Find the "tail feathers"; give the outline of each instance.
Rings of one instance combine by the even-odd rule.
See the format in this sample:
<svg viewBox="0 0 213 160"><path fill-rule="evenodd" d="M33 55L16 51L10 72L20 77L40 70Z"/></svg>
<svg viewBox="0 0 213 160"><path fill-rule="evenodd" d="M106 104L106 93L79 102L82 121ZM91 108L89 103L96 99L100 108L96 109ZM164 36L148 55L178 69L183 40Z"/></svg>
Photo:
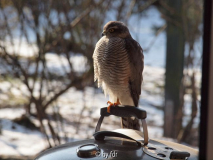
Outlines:
<svg viewBox="0 0 213 160"><path fill-rule="evenodd" d="M128 117L122 117L121 122L121 124L122 128L126 128L130 129L139 130L140 132L140 127L139 120L136 118L132 119L134 118Z"/></svg>

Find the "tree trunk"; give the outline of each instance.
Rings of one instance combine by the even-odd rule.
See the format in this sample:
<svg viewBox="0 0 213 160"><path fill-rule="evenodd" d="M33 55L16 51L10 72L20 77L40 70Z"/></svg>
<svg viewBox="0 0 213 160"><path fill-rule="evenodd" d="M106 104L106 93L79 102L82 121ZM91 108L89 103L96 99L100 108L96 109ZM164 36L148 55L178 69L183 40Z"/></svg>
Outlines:
<svg viewBox="0 0 213 160"><path fill-rule="evenodd" d="M172 13L168 11L167 11L165 15L167 18L167 37L166 58L166 62L165 85L165 97L164 120L164 136L168 137L177 138L178 134L182 127L182 106L180 101L180 97L181 81L183 76L184 54L184 48L185 44L183 31L181 25L181 9L182 5L180 0L175 0L171 1L167 0L167 4L174 12Z"/></svg>

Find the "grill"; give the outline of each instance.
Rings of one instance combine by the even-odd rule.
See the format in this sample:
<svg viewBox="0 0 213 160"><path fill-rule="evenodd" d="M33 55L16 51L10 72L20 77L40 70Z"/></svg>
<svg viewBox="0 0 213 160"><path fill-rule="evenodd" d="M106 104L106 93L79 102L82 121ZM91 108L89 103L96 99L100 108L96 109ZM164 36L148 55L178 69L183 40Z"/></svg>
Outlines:
<svg viewBox="0 0 213 160"><path fill-rule="evenodd" d="M83 159L96 160L100 159L131 160L154 160L158 159L162 160L179 159L197 160L198 156L198 151L189 147L182 145L177 143L154 139L149 139L147 125L145 120L147 115L145 110L138 108L130 106L122 106L118 107L111 107L110 113L107 112L107 108L101 108L100 113L100 118L97 124L94 135L94 139L86 140L75 142L65 144L45 151L38 156L35 160L79 160ZM112 115L122 117L135 117L141 120L143 132L139 131L130 129L119 129L111 131L100 131L101 125L105 117Z"/></svg>

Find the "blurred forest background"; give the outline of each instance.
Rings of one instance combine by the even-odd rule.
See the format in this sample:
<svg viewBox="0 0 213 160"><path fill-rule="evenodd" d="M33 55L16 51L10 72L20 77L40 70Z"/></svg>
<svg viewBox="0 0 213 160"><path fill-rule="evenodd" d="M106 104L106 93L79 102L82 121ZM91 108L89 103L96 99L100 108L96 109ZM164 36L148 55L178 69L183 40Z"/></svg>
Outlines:
<svg viewBox="0 0 213 160"><path fill-rule="evenodd" d="M202 50L202 26L203 0L73 0L49 1L37 0L0 0L0 149L0 159L30 159L44 149L68 142L92 137L99 115L99 108L106 107L107 98L93 81L93 63L92 56L96 42L100 39L104 24L111 20L118 20L124 22L129 28L133 38L139 42L143 49L145 58L144 81L142 85L142 93L139 106L147 111L148 115L147 119L150 138L162 138L186 144L196 148L198 145L200 90ZM120 128L120 118L110 117L108 121L105 121L102 129L110 130Z"/></svg>

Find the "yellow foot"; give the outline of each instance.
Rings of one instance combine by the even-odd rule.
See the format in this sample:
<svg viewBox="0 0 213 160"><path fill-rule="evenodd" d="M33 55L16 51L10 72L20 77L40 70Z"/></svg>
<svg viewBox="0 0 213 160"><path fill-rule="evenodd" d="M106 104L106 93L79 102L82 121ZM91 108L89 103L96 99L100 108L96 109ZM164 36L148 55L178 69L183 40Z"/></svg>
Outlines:
<svg viewBox="0 0 213 160"><path fill-rule="evenodd" d="M119 101L119 100L118 98L116 103L113 103L109 101L106 103L110 105L107 107L107 112L110 113L110 108L113 106L117 106L121 104Z"/></svg>

